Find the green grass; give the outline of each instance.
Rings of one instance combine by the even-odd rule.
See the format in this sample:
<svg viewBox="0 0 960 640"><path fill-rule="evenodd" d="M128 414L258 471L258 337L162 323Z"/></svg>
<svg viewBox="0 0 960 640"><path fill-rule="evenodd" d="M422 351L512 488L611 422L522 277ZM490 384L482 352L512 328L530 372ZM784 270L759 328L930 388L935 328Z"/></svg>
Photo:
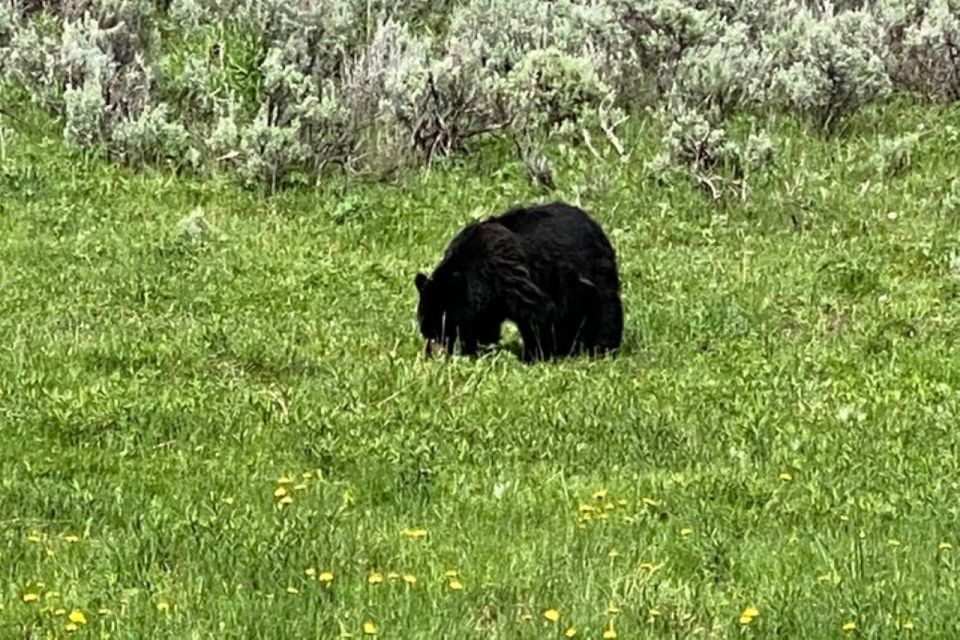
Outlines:
<svg viewBox="0 0 960 640"><path fill-rule="evenodd" d="M620 637L956 637L960 629L960 505L958 313L960 230L955 189L960 113L900 104L862 113L843 139L815 139L792 121L773 121L778 164L755 179L751 199L718 207L681 184L659 189L643 180L642 164L654 151L655 133L637 131L633 160L603 165L578 154L556 160L560 197L586 205L609 231L621 261L627 328L624 352L614 360L522 365L508 349L477 360L424 361L414 323L414 272L434 265L450 236L471 217L537 198L518 166L492 150L385 185L341 185L262 198L220 182L131 174L67 152L50 124L34 117L35 133L4 129L0 198L0 638L59 638L74 607L87 616L75 638L329 638L373 620L382 638L557 638L572 624L581 638L600 638L610 619ZM883 182L872 159L878 136L912 131L922 125L942 133L922 138L904 175ZM214 229L204 242L179 238L176 223L199 206ZM274 493L283 475L294 502L280 509ZM327 586L305 575L308 567L335 574ZM737 620L748 605L761 613L746 629ZM581 521L580 504L596 505L604 515ZM449 589L449 569L457 569L463 590ZM549 607L562 614L557 626L542 618ZM425 539L404 537L406 528L424 528ZM389 573L415 575L411 587Z"/></svg>

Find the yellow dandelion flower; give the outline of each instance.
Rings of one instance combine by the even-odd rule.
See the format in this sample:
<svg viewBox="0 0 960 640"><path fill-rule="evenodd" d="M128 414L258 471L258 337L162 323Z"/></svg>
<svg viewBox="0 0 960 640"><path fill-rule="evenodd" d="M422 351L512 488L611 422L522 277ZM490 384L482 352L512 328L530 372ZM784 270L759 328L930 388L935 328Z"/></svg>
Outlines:
<svg viewBox="0 0 960 640"><path fill-rule="evenodd" d="M275 498L282 498L288 494L288 490L283 486L278 486L273 493Z"/></svg>
<svg viewBox="0 0 960 640"><path fill-rule="evenodd" d="M582 514L589 514L595 512L596 508L592 505L588 504L580 504L578 507L578 511Z"/></svg>
<svg viewBox="0 0 960 640"><path fill-rule="evenodd" d="M293 481L287 476L281 476L277 481L278 486L279 485L292 484Z"/></svg>
<svg viewBox="0 0 960 640"><path fill-rule="evenodd" d="M608 553L608 557L613 558L615 558L620 556L620 554L618 550L614 548L615 549L611 549Z"/></svg>
<svg viewBox="0 0 960 640"><path fill-rule="evenodd" d="M70 534L62 536L63 540L70 544L76 543L80 541L79 537L75 535L68 535Z"/></svg>
<svg viewBox="0 0 960 640"><path fill-rule="evenodd" d="M287 495L282 498L279 502L280 505L288 505L293 503L293 499L292 496Z"/></svg>
<svg viewBox="0 0 960 640"><path fill-rule="evenodd" d="M791 480L792 480L792 475L788 472L781 472L778 477L780 481L787 482Z"/></svg>
<svg viewBox="0 0 960 640"><path fill-rule="evenodd" d="M329 583L333 581L334 577L333 573L328 571L323 571L318 574L317 578L319 582L325 583Z"/></svg>
<svg viewBox="0 0 960 640"><path fill-rule="evenodd" d="M451 579L448 586L452 590L457 591L461 591L463 588L463 584L459 580L455 579Z"/></svg>
<svg viewBox="0 0 960 640"><path fill-rule="evenodd" d="M368 575L368 584L379 584L383 582L383 575L377 572L373 572Z"/></svg>
<svg viewBox="0 0 960 640"><path fill-rule="evenodd" d="M231 496L226 496L222 498L222 502L228 505L230 505L234 504L235 499Z"/></svg>
<svg viewBox="0 0 960 640"><path fill-rule="evenodd" d="M288 586L287 588L286 586L286 592L290 594L299 594L300 592L297 588L292 586Z"/></svg>
<svg viewBox="0 0 960 640"><path fill-rule="evenodd" d="M852 621L848 621L843 623L842 628L845 631L852 631L856 629L857 627L856 623Z"/></svg>
<svg viewBox="0 0 960 640"><path fill-rule="evenodd" d="M839 517L839 519L843 522L847 522L849 519L847 515L843 514L842 513Z"/></svg>
<svg viewBox="0 0 960 640"><path fill-rule="evenodd" d="M605 640L612 640L617 638L617 634L613 626L612 621L601 637Z"/></svg>
<svg viewBox="0 0 960 640"><path fill-rule="evenodd" d="M308 480L313 478L314 474L310 471L306 471L302 473L301 474L301 478L304 480Z"/></svg>
<svg viewBox="0 0 960 640"><path fill-rule="evenodd" d="M606 613L610 615L616 614L620 612L620 608L616 604L612 603L608 603L606 609Z"/></svg>
<svg viewBox="0 0 960 640"><path fill-rule="evenodd" d="M368 620L363 623L362 627L364 635L375 635L377 632L377 627L373 622Z"/></svg>
<svg viewBox="0 0 960 640"><path fill-rule="evenodd" d="M47 592L44 595L44 599L53 599L57 598L61 595L58 591L52 590Z"/></svg>
<svg viewBox="0 0 960 640"><path fill-rule="evenodd" d="M747 606L743 611L740 616L750 617L752 618L760 616L759 610L752 606Z"/></svg>
<svg viewBox="0 0 960 640"><path fill-rule="evenodd" d="M71 622L72 623L67 623L65 626L65 630L69 632L73 632L77 630L79 628L76 624Z"/></svg>
<svg viewBox="0 0 960 640"><path fill-rule="evenodd" d="M69 615L68 617L70 621L76 624L86 624L87 620L83 612L75 608Z"/></svg>
<svg viewBox="0 0 960 640"><path fill-rule="evenodd" d="M941 542L938 546L938 550L943 551L945 551L952 550L953 546L949 543L947 542Z"/></svg>
<svg viewBox="0 0 960 640"><path fill-rule="evenodd" d="M305 484L298 484L293 487L294 491L302 491L307 489L307 485Z"/></svg>
<svg viewBox="0 0 960 640"><path fill-rule="evenodd" d="M445 577L450 578L455 578L459 576L458 570L454 569L450 569L445 572Z"/></svg>
<svg viewBox="0 0 960 640"><path fill-rule="evenodd" d="M32 593L25 593L22 597L23 602L33 602L39 600L39 594L30 592Z"/></svg>
<svg viewBox="0 0 960 640"><path fill-rule="evenodd" d="M659 506L659 503L653 499L649 497L643 497L642 502L646 505L650 507L655 507Z"/></svg>
<svg viewBox="0 0 960 640"><path fill-rule="evenodd" d="M426 537L427 533L427 530L422 528L408 528L402 531L402 535L412 539L420 539Z"/></svg>
<svg viewBox="0 0 960 640"><path fill-rule="evenodd" d="M305 571L305 575L312 578L316 576L316 569L311 567L312 568L307 568Z"/></svg>
<svg viewBox="0 0 960 640"><path fill-rule="evenodd" d="M912 630L914 629L914 625L912 621L908 618L906 618L902 621L901 626L901 628L907 630Z"/></svg>
<svg viewBox="0 0 960 640"><path fill-rule="evenodd" d="M404 574L402 577L403 581L407 584L411 585L415 584L417 581L417 577L411 574Z"/></svg>
<svg viewBox="0 0 960 640"><path fill-rule="evenodd" d="M165 601L161 601L156 604L156 610L160 613L167 613L170 608L170 604Z"/></svg>
<svg viewBox="0 0 960 640"><path fill-rule="evenodd" d="M597 500L601 500L605 499L609 492L605 489L599 489L592 494L592 497Z"/></svg>
<svg viewBox="0 0 960 640"><path fill-rule="evenodd" d="M686 528L682 528L680 531L680 535L685 537L690 535L693 533L693 529L688 527Z"/></svg>
<svg viewBox="0 0 960 640"><path fill-rule="evenodd" d="M400 574L396 572L389 572L386 577L390 580L396 580L400 579Z"/></svg>
<svg viewBox="0 0 960 640"><path fill-rule="evenodd" d="M545 619L551 622L555 622L559 621L560 617L560 613L555 609L547 609L543 614Z"/></svg>
<svg viewBox="0 0 960 640"><path fill-rule="evenodd" d="M576 636L577 635L577 631L574 627L570 626L572 627L567 628L564 634L565 638L572 638Z"/></svg>

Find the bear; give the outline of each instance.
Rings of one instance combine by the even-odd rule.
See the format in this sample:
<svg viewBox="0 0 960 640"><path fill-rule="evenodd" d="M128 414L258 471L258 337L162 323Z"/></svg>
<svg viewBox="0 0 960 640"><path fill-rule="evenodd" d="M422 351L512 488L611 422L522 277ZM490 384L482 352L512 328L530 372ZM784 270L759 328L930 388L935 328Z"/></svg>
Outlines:
<svg viewBox="0 0 960 640"><path fill-rule="evenodd" d="M465 225L450 242L437 266L429 276L418 271L413 278L418 295L417 321L428 358L438 351L454 354L457 341L462 355L475 355L480 347L494 346L500 341L502 322L510 320L517 326L523 343L521 358L525 361L545 360L585 353L593 356L617 354L621 346L624 320L616 253L599 225L584 209L559 201L529 206L517 206L497 215Z"/></svg>

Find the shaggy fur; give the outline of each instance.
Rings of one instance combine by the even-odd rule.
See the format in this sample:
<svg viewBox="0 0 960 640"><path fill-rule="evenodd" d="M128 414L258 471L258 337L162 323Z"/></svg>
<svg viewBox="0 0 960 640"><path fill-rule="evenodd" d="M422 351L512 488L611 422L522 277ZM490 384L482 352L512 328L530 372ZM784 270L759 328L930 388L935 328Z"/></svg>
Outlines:
<svg viewBox="0 0 960 640"><path fill-rule="evenodd" d="M441 261L430 276L418 272L413 280L419 294L417 316L421 334L426 339L428 356L437 345L451 355L459 339L461 354L474 355L479 346L499 343L501 325L506 319L516 323L523 341L523 358L530 361L580 353L601 354L617 352L622 341L623 315L615 252L599 225L584 210L559 202L530 207L513 209L501 215L467 225L452 239Z"/></svg>

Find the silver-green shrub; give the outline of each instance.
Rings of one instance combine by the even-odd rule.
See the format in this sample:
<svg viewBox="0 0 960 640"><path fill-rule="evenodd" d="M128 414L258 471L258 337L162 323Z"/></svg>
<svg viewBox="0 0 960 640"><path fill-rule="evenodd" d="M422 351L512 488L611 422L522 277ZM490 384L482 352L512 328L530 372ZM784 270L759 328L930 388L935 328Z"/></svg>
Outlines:
<svg viewBox="0 0 960 640"><path fill-rule="evenodd" d="M885 67L884 31L875 16L865 11L833 12L828 3L820 15L806 7L798 6L783 29L767 33L764 44L774 52L771 98L783 108L809 119L816 126L828 130L834 127L843 116L850 114L865 103L884 97L891 91L892 84Z"/></svg>

